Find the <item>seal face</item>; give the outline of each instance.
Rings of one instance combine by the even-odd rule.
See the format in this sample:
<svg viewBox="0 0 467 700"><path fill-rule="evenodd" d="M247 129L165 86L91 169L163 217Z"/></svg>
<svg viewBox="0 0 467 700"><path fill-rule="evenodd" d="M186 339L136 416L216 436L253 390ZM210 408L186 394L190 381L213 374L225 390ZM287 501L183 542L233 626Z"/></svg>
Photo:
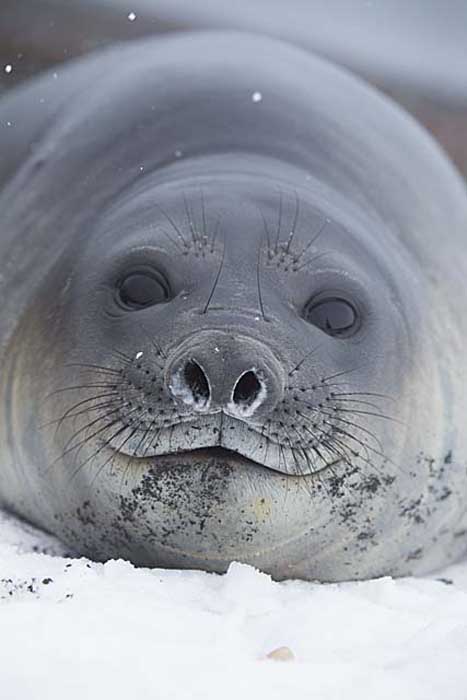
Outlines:
<svg viewBox="0 0 467 700"><path fill-rule="evenodd" d="M63 538L78 550L95 558L126 557L141 565L191 567L223 572L233 558L253 564L276 576L334 580L425 571L460 555L465 548L466 475L464 438L459 424L466 416L460 348L466 337L465 321L458 322L451 292L463 277L467 255L461 231L467 220L465 196L456 175L426 135L397 109L353 78L312 57L277 42L240 35L201 34L115 49L70 67L67 83L80 86L67 103L62 93L49 93L53 126L34 124L35 151L6 175L0 202L12 201L2 235L2 275L14 292L1 313L2 470L0 492L5 505ZM46 78L3 101L3 114L17 113L50 86ZM108 79L108 68L118 55L126 67L119 79ZM451 251L456 250L459 269L446 277ZM449 228L445 251L439 251L439 235Z"/></svg>

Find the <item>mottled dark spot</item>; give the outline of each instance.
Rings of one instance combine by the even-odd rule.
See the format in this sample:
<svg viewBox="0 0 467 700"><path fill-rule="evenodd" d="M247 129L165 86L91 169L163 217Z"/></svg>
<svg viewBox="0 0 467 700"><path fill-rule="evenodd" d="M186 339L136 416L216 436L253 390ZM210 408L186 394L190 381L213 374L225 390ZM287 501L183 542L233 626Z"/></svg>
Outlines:
<svg viewBox="0 0 467 700"><path fill-rule="evenodd" d="M423 554L423 548L418 548L407 555L407 561L416 560L421 558Z"/></svg>

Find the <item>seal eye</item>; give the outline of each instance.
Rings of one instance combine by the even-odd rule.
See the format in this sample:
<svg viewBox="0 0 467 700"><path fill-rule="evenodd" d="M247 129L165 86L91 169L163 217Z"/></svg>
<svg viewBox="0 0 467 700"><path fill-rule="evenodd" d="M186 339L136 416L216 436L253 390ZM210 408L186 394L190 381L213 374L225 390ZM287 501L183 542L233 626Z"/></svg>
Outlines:
<svg viewBox="0 0 467 700"><path fill-rule="evenodd" d="M303 315L305 320L317 327L327 334L334 337L347 337L353 334L358 328L358 317L357 312L353 305L346 300L336 297L331 297L324 299L310 301L305 307Z"/></svg>
<svg viewBox="0 0 467 700"><path fill-rule="evenodd" d="M145 271L130 274L121 281L118 287L118 299L121 305L128 309L139 309L168 301L169 295L169 290L168 285L165 279L154 271Z"/></svg>

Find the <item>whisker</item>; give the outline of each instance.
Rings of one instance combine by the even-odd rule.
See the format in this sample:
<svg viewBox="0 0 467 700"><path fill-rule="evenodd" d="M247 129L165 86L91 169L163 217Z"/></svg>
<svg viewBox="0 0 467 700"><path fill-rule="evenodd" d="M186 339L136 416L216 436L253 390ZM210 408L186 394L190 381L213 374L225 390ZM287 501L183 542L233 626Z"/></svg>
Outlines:
<svg viewBox="0 0 467 700"><path fill-rule="evenodd" d="M353 400L333 399L339 403L346 401L370 406L375 408L376 412L368 411L356 408L343 408L337 405L331 406L330 404L327 409L323 409L323 405L320 403L315 406L308 403L295 395L294 399L295 403L301 404L310 410L320 413L321 412L331 416L337 415L341 413L345 413L353 415L366 415L388 420L403 425L403 422L396 418L382 413L379 406L363 401ZM330 399L326 399L328 402Z"/></svg>
<svg viewBox="0 0 467 700"><path fill-rule="evenodd" d="M220 278L221 273L223 268L225 255L225 244L223 249L221 262L214 281L212 288L205 306L201 313L206 314L211 301Z"/></svg>
<svg viewBox="0 0 467 700"><path fill-rule="evenodd" d="M359 370L363 368L362 366L358 366L351 369L341 371L332 375L327 376L321 379L321 384L328 384L328 381L332 379L352 373Z"/></svg>
<svg viewBox="0 0 467 700"><path fill-rule="evenodd" d="M265 315L264 306L261 287L261 275L260 271L261 255L261 241L258 247L258 252L256 270L257 284L258 298L261 314L264 321L269 322Z"/></svg>
<svg viewBox="0 0 467 700"><path fill-rule="evenodd" d="M297 191L295 189L295 210L294 217L291 229L287 243L286 248L286 253L289 254L290 252L290 248L291 244L296 232L300 211L300 202Z"/></svg>
<svg viewBox="0 0 467 700"><path fill-rule="evenodd" d="M99 468L91 482L90 487L92 488L97 479L109 462L113 462L117 455L116 451L110 455ZM117 451L120 451L124 446L134 435L137 432L137 428L134 428L129 435L125 437L122 443L118 446ZM111 438L113 441L118 435ZM110 440L106 444L106 446L110 444Z"/></svg>
<svg viewBox="0 0 467 700"><path fill-rule="evenodd" d="M145 334L150 344L153 346L157 353L157 355L166 360L167 356L160 345L153 337L143 322L140 322L140 327ZM162 370L165 368L161 365L156 362L155 363L157 367Z"/></svg>
<svg viewBox="0 0 467 700"><path fill-rule="evenodd" d="M339 409L341 404L356 404L360 406L367 406L373 408L377 411L381 410L380 406L371 402L363 400L346 398L336 398L331 393L331 399L337 404L339 404Z"/></svg>
<svg viewBox="0 0 467 700"><path fill-rule="evenodd" d="M98 372L120 375L122 370L118 370L104 366L91 364L79 363L67 363L63 366L67 368L70 367L77 367L87 369L94 369L100 371Z"/></svg>
<svg viewBox="0 0 467 700"><path fill-rule="evenodd" d="M184 248L187 249L189 248L189 245L185 239L181 231L177 226L174 221L168 213L158 204L154 202L154 206L159 210L173 228L177 236L182 243Z"/></svg>
<svg viewBox="0 0 467 700"><path fill-rule="evenodd" d="M282 221L283 198L282 190L280 190L279 193L279 208L278 221L276 237L275 248L275 254L277 255L278 253L280 237Z"/></svg>
<svg viewBox="0 0 467 700"><path fill-rule="evenodd" d="M353 415L365 415L387 420L398 424L403 426L403 422L398 419L394 417L383 414L378 412L374 412L358 409L345 409L339 407L336 413L345 413Z"/></svg>
<svg viewBox="0 0 467 700"><path fill-rule="evenodd" d="M178 251L183 254L184 250L185 249L180 246L179 242L170 235L169 232L160 226L159 226L155 229L159 231L169 240L170 243L174 245L177 250Z"/></svg>
<svg viewBox="0 0 467 700"><path fill-rule="evenodd" d="M371 407L378 411L382 410L378 405L364 400L345 398L337 398L331 393L329 398L326 398L326 401L333 401L337 404L354 404ZM311 392L315 394L317 386L308 389L303 387L289 387L289 391L295 391L298 389L303 394ZM298 396L300 395L294 394L294 401L306 405L306 401L312 400L312 397L307 398L303 399ZM344 410L339 407L335 407L341 410Z"/></svg>
<svg viewBox="0 0 467 700"><path fill-rule="evenodd" d="M305 447L303 447L299 449L303 454L311 473L315 473L316 469L315 471L314 465L310 464L310 456L307 451ZM300 441L303 441L303 437L302 435L295 426L291 426L292 429L296 432L298 436Z"/></svg>
<svg viewBox="0 0 467 700"><path fill-rule="evenodd" d="M303 475L303 471L301 466L298 460L288 431L286 426L284 424L283 429L286 434L286 439L288 443L288 447L294 461L295 465L295 475L299 476ZM287 468L288 470L288 463Z"/></svg>
<svg viewBox="0 0 467 700"><path fill-rule="evenodd" d="M190 208L189 208L185 192L183 192L183 197L184 207L186 215L189 228L191 233L192 239L194 246L200 248L199 240L193 221L193 215Z"/></svg>
<svg viewBox="0 0 467 700"><path fill-rule="evenodd" d="M270 238L270 234L266 219L264 215L264 213L260 207L258 207L259 212L263 222L264 229L264 233L266 237L267 242L268 260L271 260L273 256L272 255L271 242Z"/></svg>
<svg viewBox="0 0 467 700"><path fill-rule="evenodd" d="M338 426L334 426L334 430L339 433L345 436L350 440L352 440L365 449L370 451L378 456L395 467L400 470L400 467L396 464L382 451L377 450L366 442L359 439L344 429Z"/></svg>
<svg viewBox="0 0 467 700"><path fill-rule="evenodd" d="M297 372L308 358L315 353L322 347L323 343L320 343L319 345L314 348L303 357L298 363L295 367L288 372L288 377L290 377ZM289 388L294 388L290 386L289 386Z"/></svg>
<svg viewBox="0 0 467 700"><path fill-rule="evenodd" d="M115 355L117 357L126 364L129 365L133 363L134 357L131 357L123 352L123 351L116 349L111 350L111 355Z"/></svg>
<svg viewBox="0 0 467 700"><path fill-rule="evenodd" d="M116 401L114 399L113 401L100 403L95 405L96 406L87 407L79 411L74 412L74 409L78 407L78 405L75 405L59 418L52 420L38 426L39 429L42 429L46 427L60 423L63 423L64 420L70 419L86 413L90 413L92 411L101 410L108 407L116 405ZM93 397L87 400L90 401L97 400ZM55 435L55 437L57 433L57 429ZM81 404L82 402L78 402Z"/></svg>
<svg viewBox="0 0 467 700"><path fill-rule="evenodd" d="M203 234L206 240L208 239L207 228L206 210L205 206L204 193L202 187L200 191L201 206L202 218L202 222Z"/></svg>
<svg viewBox="0 0 467 700"><path fill-rule="evenodd" d="M337 393L332 391L332 397L349 396L367 396L374 397L391 400L391 401L395 401L396 399L389 395L371 392L341 392Z"/></svg>
<svg viewBox="0 0 467 700"><path fill-rule="evenodd" d="M66 456L75 449L85 444L91 440L100 433L109 428L110 428L120 422L120 419L117 419L113 421L102 427L91 435L86 437L85 439L73 446L68 449L67 451L63 452L51 462L47 468L47 471L55 464L60 461Z"/></svg>
<svg viewBox="0 0 467 700"><path fill-rule="evenodd" d="M323 257L327 255L333 254L334 251L330 250L326 251L324 251L318 254L311 258L304 260L301 265L297 266L296 263L294 267L294 272L297 272L310 265Z"/></svg>
<svg viewBox="0 0 467 700"><path fill-rule="evenodd" d="M76 437L91 428L96 424L106 419L110 416L116 413L121 409L118 407L113 410L108 412L103 416L99 415L99 416L78 429L67 441L64 447L65 455L68 448Z"/></svg>
<svg viewBox="0 0 467 700"><path fill-rule="evenodd" d="M211 238L211 243L210 252L214 254L215 246L215 245L220 228L220 218L218 218L216 222L216 224L213 230L213 234Z"/></svg>
<svg viewBox="0 0 467 700"><path fill-rule="evenodd" d="M116 438L123 432L129 428L125 425L126 426L121 427L104 443L91 455L82 463L78 467L72 474L69 482L70 484L77 475L83 468L87 464L99 454L104 449Z"/></svg>
<svg viewBox="0 0 467 700"><path fill-rule="evenodd" d="M320 227L317 232L308 243L301 251L299 255L295 260L295 262L298 262L316 242L325 229L328 224L332 221L326 217L324 221Z"/></svg>
<svg viewBox="0 0 467 700"><path fill-rule="evenodd" d="M362 426L354 421L350 421L339 417L336 413L331 413L323 409L320 409L321 414L326 415L339 422L361 431L375 441L381 451L383 451L383 448L379 440L373 432Z"/></svg>
<svg viewBox="0 0 467 700"><path fill-rule="evenodd" d="M44 398L45 401L52 397L59 394L64 393L68 391L72 391L86 389L97 389L95 388L104 389L114 389L118 388L118 384L113 384L109 381L101 384L78 385L74 386L60 388L48 394Z"/></svg>

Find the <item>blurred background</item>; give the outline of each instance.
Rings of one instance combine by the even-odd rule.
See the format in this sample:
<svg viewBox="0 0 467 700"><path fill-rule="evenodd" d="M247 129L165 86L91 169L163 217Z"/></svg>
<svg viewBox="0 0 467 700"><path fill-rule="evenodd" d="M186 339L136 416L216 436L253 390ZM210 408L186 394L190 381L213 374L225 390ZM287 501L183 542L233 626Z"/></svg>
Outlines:
<svg viewBox="0 0 467 700"><path fill-rule="evenodd" d="M4 91L44 69L114 42L169 32L219 28L253 31L285 39L345 66L391 96L408 110L432 132L467 179L467 0L0 0L0 90Z"/></svg>

